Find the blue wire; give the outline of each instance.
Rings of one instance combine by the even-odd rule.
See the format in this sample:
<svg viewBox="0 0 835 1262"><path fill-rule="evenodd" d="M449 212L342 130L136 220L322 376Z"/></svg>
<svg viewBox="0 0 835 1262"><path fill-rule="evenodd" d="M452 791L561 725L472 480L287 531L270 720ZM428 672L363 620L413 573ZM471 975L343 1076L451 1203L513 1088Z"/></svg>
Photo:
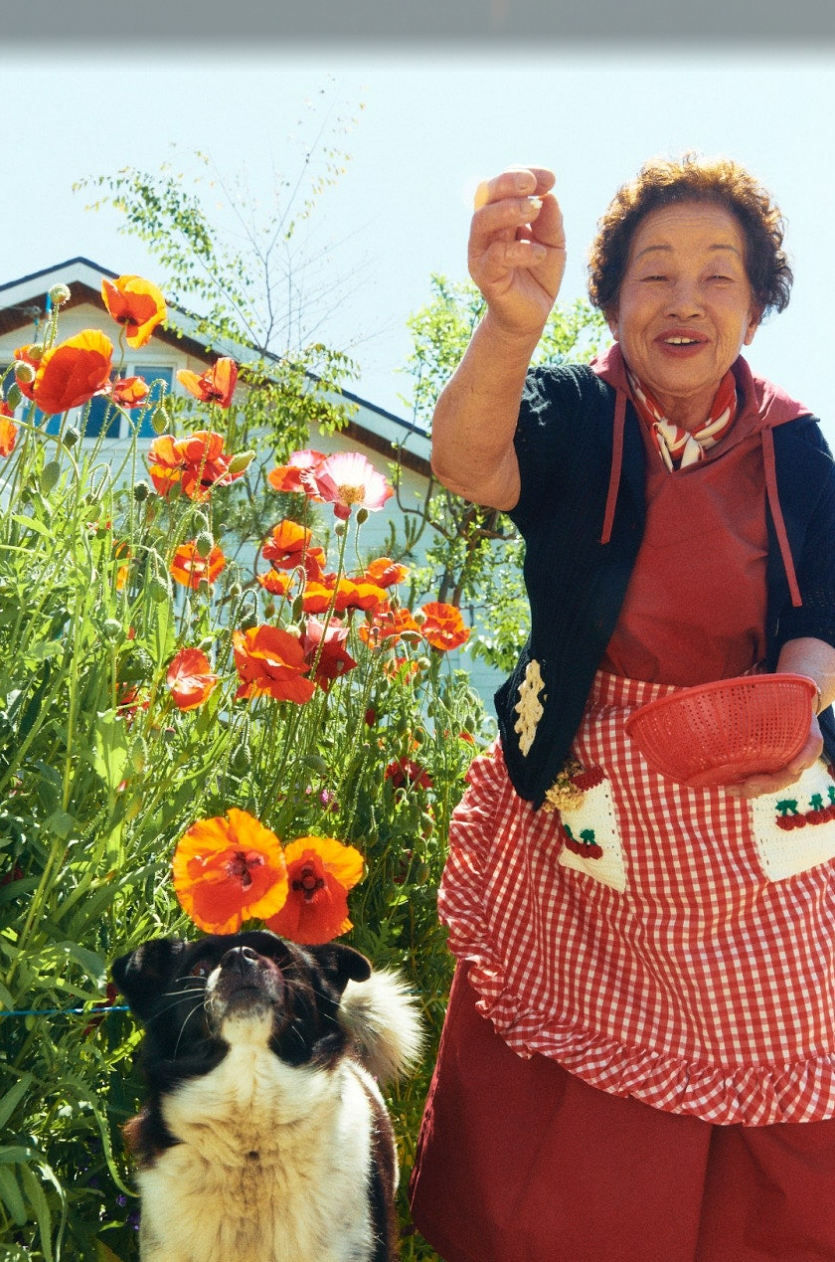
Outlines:
<svg viewBox="0 0 835 1262"><path fill-rule="evenodd" d="M90 1009L79 1008L61 1009L13 1010L0 1010L0 1018L16 1016L77 1014L95 1018L100 1015L115 1011L128 1011L129 1007L125 1005L112 1005L106 1007Z"/></svg>

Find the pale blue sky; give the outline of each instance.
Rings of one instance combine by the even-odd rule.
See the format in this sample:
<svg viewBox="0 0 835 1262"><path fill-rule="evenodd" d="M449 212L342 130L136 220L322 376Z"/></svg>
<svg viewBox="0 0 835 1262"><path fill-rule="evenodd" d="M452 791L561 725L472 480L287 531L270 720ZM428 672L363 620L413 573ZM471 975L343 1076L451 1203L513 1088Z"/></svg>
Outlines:
<svg viewBox="0 0 835 1262"><path fill-rule="evenodd" d="M353 353L363 370L354 390L385 408L406 414L398 396L410 388L400 369L410 348L404 320L429 298L429 274L438 271L463 280L470 202L475 182L509 164L527 161L554 167L567 225L570 261L562 296L569 301L584 293L585 256L597 219L613 192L649 155L693 148L709 154L727 153L746 163L775 194L788 220L787 242L797 276L791 306L760 329L748 356L756 370L771 377L821 415L828 438L835 444L835 403L831 379L835 342L835 240L832 229L835 182L831 120L835 85L835 53L765 49L686 53L679 47L654 46L642 57L633 46L556 50L552 44L539 56L532 46L500 53L422 50L410 55L395 46L362 54L356 49L297 47L283 56L273 45L267 53L179 47L170 57L113 46L87 54L77 45L66 61L53 50L20 49L0 67L4 172L0 283L79 254L119 272L136 271L159 280L142 244L118 233L114 212L85 213L86 196L70 191L74 180L131 165L151 170L198 147L231 179L242 172L251 191L267 201L274 167L296 176L302 160L287 136L310 137L324 110L359 120L348 135L331 137L352 155L345 176L322 196L310 242L328 255L317 284L337 277L335 310L323 295L318 336Z"/></svg>

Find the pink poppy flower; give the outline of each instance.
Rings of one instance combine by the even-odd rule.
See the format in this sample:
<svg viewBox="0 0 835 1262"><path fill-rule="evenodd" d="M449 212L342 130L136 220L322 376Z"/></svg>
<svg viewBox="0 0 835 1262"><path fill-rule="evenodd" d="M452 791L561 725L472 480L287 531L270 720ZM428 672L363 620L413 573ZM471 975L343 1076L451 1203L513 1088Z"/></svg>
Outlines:
<svg viewBox="0 0 835 1262"><path fill-rule="evenodd" d="M335 516L343 520L349 519L353 506L372 511L380 510L394 492L385 479L362 454L345 452L331 455L315 467L301 471L299 477L307 495L333 504Z"/></svg>

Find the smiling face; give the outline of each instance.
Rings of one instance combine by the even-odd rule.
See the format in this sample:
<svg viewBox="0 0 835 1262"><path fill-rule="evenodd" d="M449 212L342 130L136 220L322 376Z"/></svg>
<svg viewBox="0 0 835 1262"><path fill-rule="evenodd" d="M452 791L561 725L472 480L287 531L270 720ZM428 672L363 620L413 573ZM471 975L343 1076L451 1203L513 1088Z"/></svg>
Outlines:
<svg viewBox="0 0 835 1262"><path fill-rule="evenodd" d="M615 310L608 315L608 323L630 369L653 394L669 419L692 431L704 423L721 380L744 346L752 342L759 320L745 266L745 239L737 217L718 204L686 201L649 212L636 229Z"/></svg>

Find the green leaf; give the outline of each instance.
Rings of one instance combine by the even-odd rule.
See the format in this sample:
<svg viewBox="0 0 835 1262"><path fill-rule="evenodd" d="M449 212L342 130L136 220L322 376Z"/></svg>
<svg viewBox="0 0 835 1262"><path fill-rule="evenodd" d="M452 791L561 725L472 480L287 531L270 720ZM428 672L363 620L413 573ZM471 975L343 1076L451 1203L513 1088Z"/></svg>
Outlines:
<svg viewBox="0 0 835 1262"><path fill-rule="evenodd" d="M0 1130L5 1126L15 1109L26 1093L32 1081L32 1075L27 1073L0 1099Z"/></svg>
<svg viewBox="0 0 835 1262"><path fill-rule="evenodd" d="M52 531L42 523L35 518L16 514L10 514L12 520L28 529L32 530L46 538L52 539Z"/></svg>
<svg viewBox="0 0 835 1262"><path fill-rule="evenodd" d="M0 1198L6 1205L16 1226L23 1226L28 1221L28 1216L21 1191L13 1171L0 1165Z"/></svg>
<svg viewBox="0 0 835 1262"><path fill-rule="evenodd" d="M95 748L93 754L93 765L110 790L115 790L123 779L128 756L129 744L125 722L112 711L97 714L98 719L95 730Z"/></svg>
<svg viewBox="0 0 835 1262"><path fill-rule="evenodd" d="M40 1182L28 1165L23 1165L21 1169L21 1177L27 1197L34 1210L39 1232L42 1251L46 1262L53 1262L54 1257L51 1240L52 1226L52 1217L47 1199Z"/></svg>

